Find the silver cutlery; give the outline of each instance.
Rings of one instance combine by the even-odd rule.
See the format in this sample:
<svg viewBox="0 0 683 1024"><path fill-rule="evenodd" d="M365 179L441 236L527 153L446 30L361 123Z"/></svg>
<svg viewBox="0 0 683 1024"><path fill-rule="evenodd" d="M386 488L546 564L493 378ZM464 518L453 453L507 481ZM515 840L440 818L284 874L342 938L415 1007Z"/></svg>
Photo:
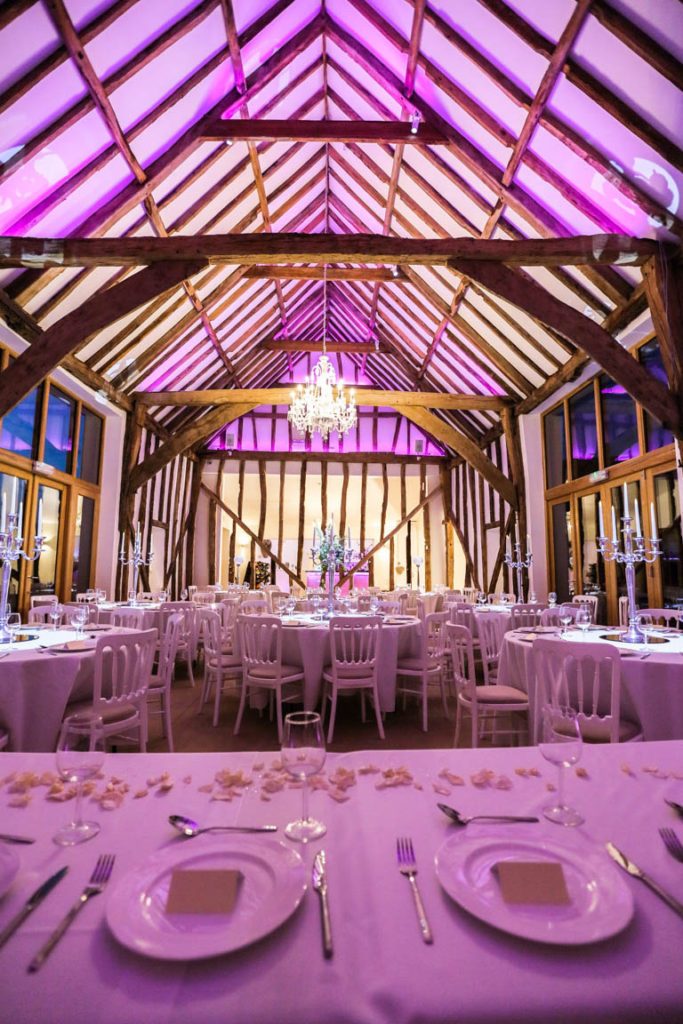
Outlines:
<svg viewBox="0 0 683 1024"><path fill-rule="evenodd" d="M678 813L679 816L683 817L683 805L672 800L665 799L665 803Z"/></svg>
<svg viewBox="0 0 683 1024"><path fill-rule="evenodd" d="M683 918L683 905L666 891L660 885L610 842L607 842L606 849L609 854L621 868L634 877L638 878L672 909Z"/></svg>
<svg viewBox="0 0 683 1024"><path fill-rule="evenodd" d="M29 837L18 836L10 834L0 834L0 841L18 844L33 844L36 840Z"/></svg>
<svg viewBox="0 0 683 1024"><path fill-rule="evenodd" d="M663 827L659 829L660 836L670 854L679 861L683 863L683 844L674 830L670 828Z"/></svg>
<svg viewBox="0 0 683 1024"><path fill-rule="evenodd" d="M41 948L28 966L28 971L33 974L40 968L67 930L85 904L93 897L102 892L110 878L115 858L113 854L101 854L98 859L90 879L79 897L44 945Z"/></svg>
<svg viewBox="0 0 683 1024"><path fill-rule="evenodd" d="M65 866L51 876L43 883L38 888L29 898L24 905L0 933L0 947L2 947L34 909L38 906L49 893L61 880L68 871L68 867Z"/></svg>
<svg viewBox="0 0 683 1024"><path fill-rule="evenodd" d="M503 822L508 823L536 823L540 821L539 817L527 816L495 815L479 815L466 817L462 815L454 808L448 805L441 803L437 803L437 807L453 822L458 825L463 826L475 821Z"/></svg>
<svg viewBox="0 0 683 1024"><path fill-rule="evenodd" d="M326 869L326 857L325 850L320 850L314 860L312 875L312 884L320 899L323 943L323 950L325 958L331 958L333 954L333 948L330 913L329 908Z"/></svg>
<svg viewBox="0 0 683 1024"><path fill-rule="evenodd" d="M423 941L428 944L433 943L433 937L416 879L417 873L416 860L413 847L412 839L408 837L398 837L397 842L397 858L400 873L408 878L411 887Z"/></svg>
<svg viewBox="0 0 683 1024"><path fill-rule="evenodd" d="M171 825L181 833L185 838L193 838L204 833L220 831L231 832L254 833L271 833L277 831L277 825L250 826L242 825L219 826L199 827L198 823L189 818L179 815L171 815L168 820Z"/></svg>

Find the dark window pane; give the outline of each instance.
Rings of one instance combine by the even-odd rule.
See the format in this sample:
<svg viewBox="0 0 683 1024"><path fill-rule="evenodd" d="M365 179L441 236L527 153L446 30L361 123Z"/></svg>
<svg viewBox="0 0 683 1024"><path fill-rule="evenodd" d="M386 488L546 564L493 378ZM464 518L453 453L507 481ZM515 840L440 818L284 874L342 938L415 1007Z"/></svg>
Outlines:
<svg viewBox="0 0 683 1024"><path fill-rule="evenodd" d="M83 408L81 414L77 468L76 475L81 479L97 484L99 477L99 467L102 426L102 418Z"/></svg>
<svg viewBox="0 0 683 1024"><path fill-rule="evenodd" d="M637 430L636 404L626 390L606 374L602 374L599 379L602 415L605 466L617 464L638 456L640 452Z"/></svg>
<svg viewBox="0 0 683 1024"><path fill-rule="evenodd" d="M645 438L647 451L651 451L674 442L673 433L662 425L660 421L656 419L649 413L645 411L644 415L645 421ZM668 384L666 373L663 366L658 340L654 338L641 347L638 354L640 363L646 367L651 374L664 383Z"/></svg>
<svg viewBox="0 0 683 1024"><path fill-rule="evenodd" d="M36 458L38 429L37 425L42 387L32 391L16 406L3 417L0 438L0 447L4 449L32 459Z"/></svg>
<svg viewBox="0 0 683 1024"><path fill-rule="evenodd" d="M38 594L55 593L58 558L58 548L62 493L57 489L41 483L38 492L38 508L42 510L42 533L45 538L43 550L39 559L32 563L31 594ZM37 531L37 521L32 532Z"/></svg>
<svg viewBox="0 0 683 1024"><path fill-rule="evenodd" d="M676 470L671 471L654 476L655 500L658 532L661 540L661 573L664 607L683 609L683 537L681 533L681 511Z"/></svg>
<svg viewBox="0 0 683 1024"><path fill-rule="evenodd" d="M636 603L639 608L647 607L648 603L646 571L645 562L640 562L635 564L635 591ZM635 531L635 501L638 500L641 512L641 521L645 526L649 525L649 516L643 517L643 505L641 500L640 485L638 481L632 481L627 484L629 509L632 519L632 527ZM623 550L622 516L624 507L623 502L623 488L619 486L611 489L611 498L617 522L617 530L620 549ZM627 595L625 571L623 563L616 562L617 592L619 597ZM612 531L612 520L610 515L610 525L605 524L605 529L609 529L611 537Z"/></svg>
<svg viewBox="0 0 683 1024"><path fill-rule="evenodd" d="M544 416L544 423L546 468L546 486L549 488L568 482L564 407L561 405Z"/></svg>
<svg viewBox="0 0 683 1024"><path fill-rule="evenodd" d="M5 473L0 473L0 530L5 531L9 529L9 515L14 512L18 513L17 532L20 536L26 537L25 520L27 483L24 479ZM12 612L18 611L18 601L21 563L17 560L11 563L8 599ZM30 542L24 539L23 545L25 551L28 546L32 552L32 537Z"/></svg>
<svg viewBox="0 0 683 1024"><path fill-rule="evenodd" d="M78 498L72 574L71 597L75 600L77 593L86 591L90 586L91 565L95 502L91 498L80 496Z"/></svg>
<svg viewBox="0 0 683 1024"><path fill-rule="evenodd" d="M570 506L568 502L562 502L551 506L554 571L554 588L560 602L569 601L575 593L573 548L572 541Z"/></svg>
<svg viewBox="0 0 683 1024"><path fill-rule="evenodd" d="M569 407L571 438L571 452L572 474L574 479L591 473L599 468L595 406L593 385L591 383L569 400Z"/></svg>
<svg viewBox="0 0 683 1024"><path fill-rule="evenodd" d="M56 388L51 387L49 393L44 452L43 458L44 462L66 473L71 472L72 465L73 431L75 411L75 402Z"/></svg>
<svg viewBox="0 0 683 1024"><path fill-rule="evenodd" d="M598 494L591 494L579 498L579 541L581 554L582 574L580 593L599 597L596 622L604 622L606 618L605 567L604 559L597 552L597 538L599 526Z"/></svg>

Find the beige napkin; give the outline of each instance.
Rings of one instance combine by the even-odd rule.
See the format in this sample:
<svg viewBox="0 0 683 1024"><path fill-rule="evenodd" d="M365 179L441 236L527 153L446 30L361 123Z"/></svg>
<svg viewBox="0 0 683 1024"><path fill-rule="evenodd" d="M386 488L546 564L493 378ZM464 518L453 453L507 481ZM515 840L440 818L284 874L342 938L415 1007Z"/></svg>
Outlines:
<svg viewBox="0 0 683 1024"><path fill-rule="evenodd" d="M223 914L230 913L235 906L239 886L243 876L240 871L225 869L177 869L172 872L170 888L166 904L166 913L208 914L212 913Z"/></svg>
<svg viewBox="0 0 683 1024"><path fill-rule="evenodd" d="M562 865L558 862L547 862L501 861L494 866L494 871L499 881L503 898L506 903L519 904L557 904L562 905L571 903L567 888Z"/></svg>

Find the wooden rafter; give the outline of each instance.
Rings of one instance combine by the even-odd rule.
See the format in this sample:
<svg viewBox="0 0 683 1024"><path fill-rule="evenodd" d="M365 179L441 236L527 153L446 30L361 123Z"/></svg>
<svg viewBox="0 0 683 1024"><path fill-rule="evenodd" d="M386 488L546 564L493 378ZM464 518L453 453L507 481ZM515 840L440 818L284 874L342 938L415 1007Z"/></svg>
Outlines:
<svg viewBox="0 0 683 1024"><path fill-rule="evenodd" d="M292 387L272 387L268 388L187 391L169 392L139 392L134 395L141 404L149 406L177 406L190 405L200 407L219 405L232 405L236 403L247 403L253 406L264 405L289 405ZM420 392L386 391L370 388L359 388L356 392L357 403L367 406L391 407L402 410L406 407L418 406L442 409L485 409L498 411L509 404L509 400L501 396L452 394L439 392Z"/></svg>

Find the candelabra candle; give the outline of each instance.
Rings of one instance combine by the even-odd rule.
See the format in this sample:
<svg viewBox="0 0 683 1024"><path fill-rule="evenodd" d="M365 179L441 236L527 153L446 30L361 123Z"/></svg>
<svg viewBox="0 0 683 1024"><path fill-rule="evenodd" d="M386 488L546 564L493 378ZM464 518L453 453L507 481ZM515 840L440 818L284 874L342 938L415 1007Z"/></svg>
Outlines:
<svg viewBox="0 0 683 1024"><path fill-rule="evenodd" d="M504 561L508 568L516 570L517 586L517 601L523 602L524 598L523 589L523 573L524 569L530 570L533 557L532 553L527 547L527 553L526 558L521 558L521 547L519 542L514 543L514 558L509 551L504 556Z"/></svg>
<svg viewBox="0 0 683 1024"><path fill-rule="evenodd" d="M121 548L119 554L119 561L122 566L133 566L133 584L132 589L133 597L131 602L134 606L137 602L139 571L141 566L147 566L151 565L153 558L153 552L151 548L147 557L142 556L140 526L138 522L134 535L134 542L133 551L130 557L126 558L123 537L121 543Z"/></svg>
<svg viewBox="0 0 683 1024"><path fill-rule="evenodd" d="M314 532L314 543L311 549L311 555L314 567L320 568L321 574L321 586L323 581L323 576L327 575L327 606L326 617L331 617L334 613L334 602L335 576L337 568L349 569L358 561L359 552L346 543L343 536L334 534L333 522L323 531Z"/></svg>
<svg viewBox="0 0 683 1024"><path fill-rule="evenodd" d="M635 532L632 526L632 519L627 505L625 505L626 513L621 519L622 524L623 548L619 545L613 508L613 538L602 535L597 538L598 550L605 560L624 565L628 603L628 628L620 635L620 641L628 643L644 643L647 639L638 622L638 611L636 602L635 567L638 563L652 564L661 556L660 540L653 525L653 535L648 541L641 532L639 511L636 504L637 523ZM599 517L602 534L604 531L602 510L600 506ZM654 514L651 509L654 523Z"/></svg>
<svg viewBox="0 0 683 1024"><path fill-rule="evenodd" d="M2 566L2 575L0 587L0 644L9 643L11 639L11 635L7 625L8 616L7 612L12 563L21 559L28 562L36 561L42 553L45 539L43 535L36 534L34 538L34 547L32 556L22 549L23 538L19 534L20 517L16 512L12 512L7 515L0 533L0 562ZM15 502L12 507L17 508Z"/></svg>

